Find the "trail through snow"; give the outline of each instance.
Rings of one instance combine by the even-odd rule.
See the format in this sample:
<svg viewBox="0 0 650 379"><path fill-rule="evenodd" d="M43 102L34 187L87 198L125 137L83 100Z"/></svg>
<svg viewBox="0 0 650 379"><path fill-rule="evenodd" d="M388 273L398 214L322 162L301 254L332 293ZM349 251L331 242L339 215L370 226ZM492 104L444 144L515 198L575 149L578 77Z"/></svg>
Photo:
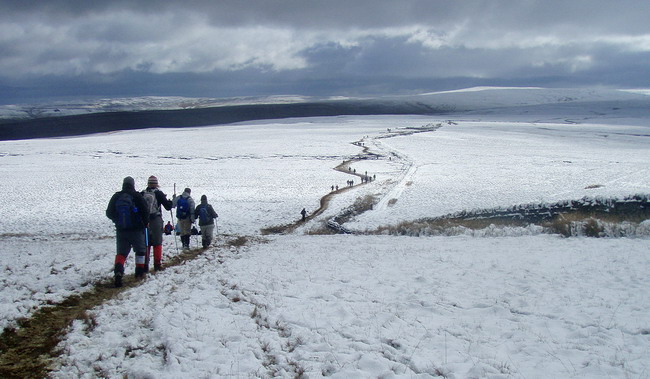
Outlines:
<svg viewBox="0 0 650 379"><path fill-rule="evenodd" d="M506 228L503 237L408 238L385 236L305 236L362 198L382 195L382 206L352 219L348 225L357 230L461 210L585 196L617 196L650 192L647 167L650 156L647 135L648 122L644 119L637 124L532 124L528 122L461 122L432 133L405 135L380 142L365 140L385 156L352 162L358 172L377 174L377 181L338 193L324 212L295 229L295 235L272 236L260 243L213 247L197 259L153 275L74 322L61 344L53 378L292 377L304 372L309 377L417 378L514 377L645 377L650 372L648 238L595 239L524 235ZM348 142L385 134L385 130L444 121L425 117L368 117L286 120L178 130L143 130L67 139L0 142L0 192L21 194L21 203L5 200L0 209L2 254L2 323L11 327L38 308L84 290L95 280L110 278L114 249L113 228L103 214L109 198L128 174L143 186L149 174L157 175L168 195L174 182L208 196L219 214L222 234L255 237L261 227L295 222L302 207L313 210L332 185L342 185L351 176L332 169L337 163L353 160L360 152ZM177 140L174 154L164 153L150 141L164 141ZM164 242L165 259L174 254L172 238ZM126 267L133 270L133 256Z"/></svg>

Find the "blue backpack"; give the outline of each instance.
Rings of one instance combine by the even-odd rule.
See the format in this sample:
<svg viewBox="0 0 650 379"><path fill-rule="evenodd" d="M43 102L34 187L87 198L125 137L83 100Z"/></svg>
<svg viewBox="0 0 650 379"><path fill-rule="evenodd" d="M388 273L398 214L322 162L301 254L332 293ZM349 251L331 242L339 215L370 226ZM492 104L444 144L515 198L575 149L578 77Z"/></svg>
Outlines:
<svg viewBox="0 0 650 379"><path fill-rule="evenodd" d="M205 205L200 207L199 214L200 223L202 224L206 224L210 222L210 215L209 217L207 206L206 207Z"/></svg>
<svg viewBox="0 0 650 379"><path fill-rule="evenodd" d="M131 229L142 226L142 221L138 212L138 208L134 204L132 195L127 193L121 193L116 200L115 205L117 217L115 221L116 228L121 229Z"/></svg>
<svg viewBox="0 0 650 379"><path fill-rule="evenodd" d="M177 207L176 216L180 219L184 219L188 218L190 214L189 203L188 199L182 196L178 198L178 199L176 207Z"/></svg>

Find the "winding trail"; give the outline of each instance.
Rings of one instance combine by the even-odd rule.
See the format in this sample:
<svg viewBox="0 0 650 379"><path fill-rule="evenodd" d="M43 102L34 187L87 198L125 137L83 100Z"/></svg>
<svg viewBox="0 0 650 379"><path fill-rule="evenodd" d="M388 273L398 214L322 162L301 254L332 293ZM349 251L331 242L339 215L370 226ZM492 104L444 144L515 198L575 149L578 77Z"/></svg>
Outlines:
<svg viewBox="0 0 650 379"><path fill-rule="evenodd" d="M364 178L365 174L357 173L349 169L353 163L370 159L376 159L388 157L396 159L403 162L404 168L396 183L390 191L380 200L375 209L385 209L398 199L409 184L417 171L417 167L412 159L410 159L407 155L393 149L389 149L381 144L380 140L383 139L405 136L421 133L433 132L444 126L441 122L437 124L429 124L418 127L410 127L393 130L389 129L387 133L374 137L368 139L374 147L376 151L384 151L382 152L371 152L371 146L367 145L367 138L352 142L353 145L362 148L362 152L354 158L344 161L333 169L337 171L360 178ZM362 180L359 184L343 187L333 191L327 194L321 198L319 207L303 220L299 220L289 224L274 226L261 229L262 235L277 234L288 234L293 232L300 226L314 219L327 210L332 197L368 183ZM456 125L451 121L447 121L446 124L451 125Z"/></svg>
<svg viewBox="0 0 650 379"><path fill-rule="evenodd" d="M341 187L328 193L321 198L319 208L312 212L304 220L299 220L293 223L260 229L263 235L276 234L288 234L293 232L300 226L317 217L328 209L331 199L335 196L346 192L354 188L367 184L363 180L360 183L349 186ZM362 153L355 158L344 161L334 168L334 170L363 179L365 175L350 170L350 165L356 162L368 159L369 157L376 158L382 157L383 156L375 153L370 153L370 147L363 145L363 139L352 143L353 145L362 147Z"/></svg>
<svg viewBox="0 0 650 379"><path fill-rule="evenodd" d="M300 226L317 217L327 209L332 198L337 195L348 191L365 183L361 182L361 183L350 186L343 187L333 191L323 196L320 200L320 204L319 208L312 212L304 220L299 220L293 223L265 228L261 229L261 233L264 235L275 234L288 234L293 232ZM347 169L352 162L362 159L360 158L357 158L345 161L334 168L334 170L361 178L363 175L352 172Z"/></svg>
<svg viewBox="0 0 650 379"><path fill-rule="evenodd" d="M62 302L40 308L30 318L19 321L17 329L6 329L0 336L0 378L47 378L51 364L58 354L56 347L63 338L68 327L77 319L89 323L95 322L86 312L118 296L126 291L139 286L144 281L135 279L134 275L126 275L123 287L115 288L112 278L95 282L92 289L79 295L70 296ZM323 196L320 201L320 207L309 215L305 221L300 220L291 224L263 229L261 234L284 234L293 232L296 228L320 215L327 209L332 198L337 195L367 183L361 181L356 185L342 187ZM333 169L360 178L365 176L350 170L350 164L370 158L377 159L385 155L370 152L370 147L365 145L365 139L352 143L362 148L362 153L355 158L343 162ZM204 249L193 249L167 259L164 268L170 268L194 259L203 253ZM250 237L231 235L220 235L225 238L224 242L210 249L218 249L244 245L253 241ZM406 182L415 172L414 165L409 162L408 169L385 199L400 195ZM426 128L381 136L382 139L401 135L436 130L430 128ZM374 146L379 147L376 141L379 137L374 137ZM391 152L391 156L400 157L395 152ZM164 272L149 275L165 275Z"/></svg>
<svg viewBox="0 0 650 379"><path fill-rule="evenodd" d="M89 323L93 322L87 311L115 298L126 291L137 287L144 281L135 279L134 275L126 275L123 287L118 288L114 287L112 278L95 282L92 289L81 294L68 297L62 302L40 308L30 318L19 321L17 329L5 329L0 336L0 378L6 379L15 378L42 378L47 377L52 362L58 354L56 348L60 341L64 338L66 329L76 320L82 320ZM204 249L193 249L169 258L165 263L164 267L169 268L180 265L197 257L203 253ZM320 201L320 207L306 219L312 219L326 210L333 196L346 192L353 187L344 187L323 196ZM222 235L227 240L212 249L227 248L234 246L241 246L250 242L251 238L231 235ZM279 230L270 228L274 234L291 232L304 222L299 221L293 224L283 226ZM360 157L341 163L335 170L357 176L363 176L348 171L347 167ZM159 275L157 272L149 275Z"/></svg>

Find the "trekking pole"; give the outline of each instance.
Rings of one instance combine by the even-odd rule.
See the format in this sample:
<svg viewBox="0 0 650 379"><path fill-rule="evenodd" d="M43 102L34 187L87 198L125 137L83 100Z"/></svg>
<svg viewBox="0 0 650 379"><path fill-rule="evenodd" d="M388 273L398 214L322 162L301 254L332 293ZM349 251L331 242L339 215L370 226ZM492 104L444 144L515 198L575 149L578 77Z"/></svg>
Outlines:
<svg viewBox="0 0 650 379"><path fill-rule="evenodd" d="M177 241L177 232L176 227L174 227L172 232L173 232L176 250L177 256L179 253ZM171 221L174 221L174 218L172 210L170 208L170 213ZM174 199L176 196L176 183L174 183ZM176 225L178 224L174 223L172 224Z"/></svg>
<svg viewBox="0 0 650 379"><path fill-rule="evenodd" d="M198 250L199 244L199 234L194 235L196 236L196 247ZM193 229L195 229L194 223L193 225Z"/></svg>
<svg viewBox="0 0 650 379"><path fill-rule="evenodd" d="M174 227L172 232L174 237L176 251L177 255L179 254L177 240L177 234L176 227ZM172 221L174 221L173 218L173 213L171 209L170 210L170 216Z"/></svg>

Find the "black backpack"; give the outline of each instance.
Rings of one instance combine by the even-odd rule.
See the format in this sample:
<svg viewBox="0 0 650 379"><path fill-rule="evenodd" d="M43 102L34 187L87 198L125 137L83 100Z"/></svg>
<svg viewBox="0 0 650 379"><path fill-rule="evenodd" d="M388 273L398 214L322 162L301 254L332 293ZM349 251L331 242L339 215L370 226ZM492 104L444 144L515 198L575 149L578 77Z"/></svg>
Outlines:
<svg viewBox="0 0 650 379"><path fill-rule="evenodd" d="M142 226L142 221L137 208L134 203L132 194L121 192L115 202L116 213L117 217L115 221L116 228L121 229L133 229Z"/></svg>

